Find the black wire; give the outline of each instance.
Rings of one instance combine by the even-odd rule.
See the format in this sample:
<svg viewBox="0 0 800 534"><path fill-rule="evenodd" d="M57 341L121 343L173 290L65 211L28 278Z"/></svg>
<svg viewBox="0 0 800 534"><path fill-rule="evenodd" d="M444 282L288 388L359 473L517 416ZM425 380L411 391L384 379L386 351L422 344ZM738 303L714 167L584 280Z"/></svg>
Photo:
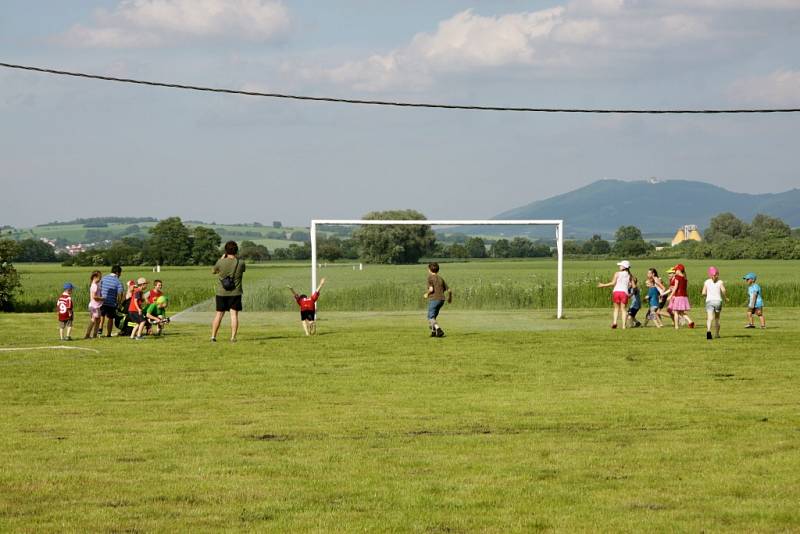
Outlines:
<svg viewBox="0 0 800 534"><path fill-rule="evenodd" d="M593 109L571 108L542 108L440 104L388 101L306 96L298 95L249 91L140 80L50 69L0 62L1 67L65 76L169 88L198 91L285 99L337 103L417 108L429 108L459 110L561 113L629 114L728 114L795 113L800 112L800 108L702 109Z"/></svg>

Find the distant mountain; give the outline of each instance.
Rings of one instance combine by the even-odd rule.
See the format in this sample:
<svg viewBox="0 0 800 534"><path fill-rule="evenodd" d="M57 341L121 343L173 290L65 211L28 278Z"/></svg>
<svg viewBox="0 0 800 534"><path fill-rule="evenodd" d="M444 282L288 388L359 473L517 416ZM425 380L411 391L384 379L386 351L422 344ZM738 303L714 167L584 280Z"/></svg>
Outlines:
<svg viewBox="0 0 800 534"><path fill-rule="evenodd" d="M758 213L779 217L792 227L800 227L800 188L776 194L756 194L736 193L708 183L682 180L642 181L601 180L567 193L531 203L497 215L496 219L564 219L566 236L584 237L597 233L611 237L620 225L635 225L646 234L670 235L685 224L695 224L702 230L707 228L712 217L723 212L731 212L748 222Z"/></svg>

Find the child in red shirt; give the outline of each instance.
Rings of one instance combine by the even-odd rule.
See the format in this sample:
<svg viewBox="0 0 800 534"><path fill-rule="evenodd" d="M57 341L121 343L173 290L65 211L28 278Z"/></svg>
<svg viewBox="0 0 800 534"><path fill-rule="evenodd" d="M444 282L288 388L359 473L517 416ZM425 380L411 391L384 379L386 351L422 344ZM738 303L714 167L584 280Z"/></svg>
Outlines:
<svg viewBox="0 0 800 534"><path fill-rule="evenodd" d="M71 332L74 314L71 296L74 287L70 282L66 282L63 287L63 292L57 301L57 308L58 314L60 339L63 340L71 341Z"/></svg>
<svg viewBox="0 0 800 534"><path fill-rule="evenodd" d="M312 335L316 333L315 313L315 304L319 297L319 293L325 282L325 278L322 278L318 287L314 293L309 297L304 294L299 294L290 286L288 286L300 308L300 312L301 322L306 336Z"/></svg>
<svg viewBox="0 0 800 534"><path fill-rule="evenodd" d="M162 289L163 285L163 281L156 279L158 280L154 280L154 285L153 289L146 293L147 299L147 304L155 303L158 298L163 295Z"/></svg>
<svg viewBox="0 0 800 534"><path fill-rule="evenodd" d="M142 340L142 332L145 326L146 320L143 312L144 292L148 283L145 278L140 277L132 290L130 302L128 310L128 322L136 324L131 333L130 339Z"/></svg>
<svg viewBox="0 0 800 534"><path fill-rule="evenodd" d="M683 264L679 264L674 267L675 275L671 282L670 287L672 292L669 298L669 308L674 314L674 325L675 329L679 328L681 322L685 321L690 329L694 328L695 324L687 313L691 308L688 297L688 281L685 272L685 268Z"/></svg>

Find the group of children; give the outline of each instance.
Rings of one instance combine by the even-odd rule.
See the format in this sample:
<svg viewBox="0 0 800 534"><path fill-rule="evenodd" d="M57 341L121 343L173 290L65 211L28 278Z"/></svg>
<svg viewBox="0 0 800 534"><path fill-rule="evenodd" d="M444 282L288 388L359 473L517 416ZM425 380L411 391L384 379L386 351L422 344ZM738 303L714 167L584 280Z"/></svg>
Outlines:
<svg viewBox="0 0 800 534"><path fill-rule="evenodd" d="M645 298L648 306L648 311L643 325L635 318L642 306L642 292L639 287L638 279L630 273L631 264L628 260L617 262L618 269L610 282L597 284L601 288L614 286L612 292L613 311L611 328L616 329L620 320L622 328L646 326L651 320L659 328L663 327L662 317L670 318L675 329L679 329L682 324L694 329L695 324L688 313L691 308L688 296L688 282L685 265L679 263L667 271L669 279L666 285L661 280L655 268L650 268L647 273ZM724 301L728 301L726 288L720 277L720 272L716 267L712 266L707 269L708 278L703 285L702 294L705 298L707 339L719 338L721 312ZM751 271L742 278L748 286L747 322L745 328L755 328L754 317L759 316L761 329L766 327L763 312L763 299L761 287L756 283L757 275Z"/></svg>
<svg viewBox="0 0 800 534"><path fill-rule="evenodd" d="M144 334L160 335L165 325L170 322L166 314L169 299L163 293L163 282L155 279L153 289L147 291L148 281L141 276L137 281L130 280L127 285L127 290L122 306L122 312L117 322L121 332L127 334L130 329L130 339L141 340ZM103 322L108 320L106 337L111 337L110 333L118 312L116 301L115 287L103 289L102 272L95 270L90 275L88 312L89 312L89 322L83 339L94 339L100 337L104 327ZM75 287L70 281L63 284L63 291L57 301L57 309L59 324L59 334L62 341L72 341L71 332L74 319L74 310L72 296ZM104 312L104 308L112 308L113 314ZM112 307L106 304L113 301Z"/></svg>

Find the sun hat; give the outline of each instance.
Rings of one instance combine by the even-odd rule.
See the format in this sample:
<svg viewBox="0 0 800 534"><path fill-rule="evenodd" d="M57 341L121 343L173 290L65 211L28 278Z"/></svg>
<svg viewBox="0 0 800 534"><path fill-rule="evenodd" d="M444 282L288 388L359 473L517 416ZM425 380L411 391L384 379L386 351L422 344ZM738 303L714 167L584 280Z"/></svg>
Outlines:
<svg viewBox="0 0 800 534"><path fill-rule="evenodd" d="M673 266L666 271L668 275L669 274L673 274L675 273L675 269Z"/></svg>
<svg viewBox="0 0 800 534"><path fill-rule="evenodd" d="M168 300L167 297L162 295L163 296L159 296L156 300L156 304L159 305L167 304Z"/></svg>
<svg viewBox="0 0 800 534"><path fill-rule="evenodd" d="M713 266L710 266L708 269L708 274L709 276L713 276L719 274L719 272L717 268Z"/></svg>
<svg viewBox="0 0 800 534"><path fill-rule="evenodd" d="M137 281L138 286L139 285L143 285L147 283L147 280L143 277L139 277Z"/></svg>
<svg viewBox="0 0 800 534"><path fill-rule="evenodd" d="M743 276L744 281L745 280L751 280L756 281L757 277L755 273L754 272L750 272Z"/></svg>
<svg viewBox="0 0 800 534"><path fill-rule="evenodd" d="M679 263L672 268L676 271L680 270L681 272L685 272L685 268L684 265Z"/></svg>
<svg viewBox="0 0 800 534"><path fill-rule="evenodd" d="M74 287L72 283L68 282L66 282L65 284L64 282L63 289L66 290L73 289Z"/></svg>
<svg viewBox="0 0 800 534"><path fill-rule="evenodd" d="M623 260L619 262L618 261L617 265L622 267L626 269L629 269L631 264L630 263L628 260Z"/></svg>

